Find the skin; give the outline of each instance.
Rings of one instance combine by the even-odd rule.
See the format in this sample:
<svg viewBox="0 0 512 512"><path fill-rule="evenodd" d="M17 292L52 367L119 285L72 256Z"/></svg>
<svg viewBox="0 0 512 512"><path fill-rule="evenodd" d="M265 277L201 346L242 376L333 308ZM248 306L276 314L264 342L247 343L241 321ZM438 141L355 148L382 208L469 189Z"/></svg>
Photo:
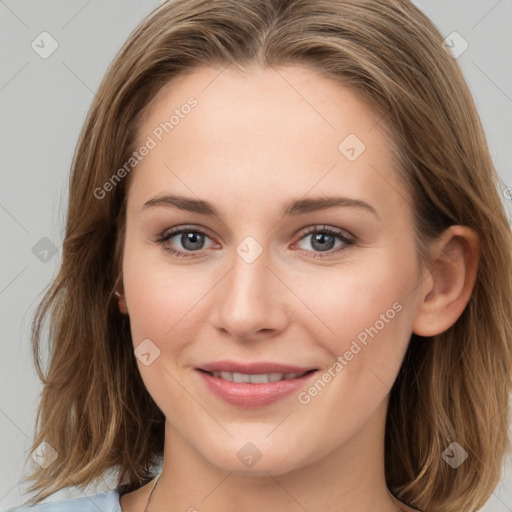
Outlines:
<svg viewBox="0 0 512 512"><path fill-rule="evenodd" d="M455 323L469 299L475 281L479 248L477 236L467 227L451 226L431 248L433 266L420 269L414 244L411 200L395 169L388 138L377 123L379 116L352 91L303 66L252 69L248 73L204 67L160 92L145 113L139 134L140 143L192 95L199 103L133 170L128 195L120 309L129 315L134 348L148 338L161 352L147 367L136 359L146 388L166 417L164 460L160 483L151 500L151 512L197 509L210 512L333 510L342 512L414 510L392 497L386 486L384 468L384 429L390 389L399 371L412 332L426 337L441 333ZM326 370L348 350L358 334L374 324L396 302L403 307L307 405L300 404L295 393L272 404L252 410L225 403L208 390L194 369L202 363L223 359L281 362ZM341 195L367 202L378 214L356 207L336 207L284 218L280 213L284 204L295 198ZM186 225L209 232L193 259L166 253L165 245L187 251L180 234L163 244L154 240L171 228ZM142 208L154 196L171 193L211 202L220 211L220 218L164 206ZM356 238L356 244L346 246L336 237L326 253L319 249L306 229L324 225ZM142 512L154 482L121 497L122 512ZM337 148L348 134L355 134L367 147L352 163ZM248 235L256 239L264 252L249 264L235 250ZM262 454L261 460L248 469L236 455L249 440Z"/></svg>

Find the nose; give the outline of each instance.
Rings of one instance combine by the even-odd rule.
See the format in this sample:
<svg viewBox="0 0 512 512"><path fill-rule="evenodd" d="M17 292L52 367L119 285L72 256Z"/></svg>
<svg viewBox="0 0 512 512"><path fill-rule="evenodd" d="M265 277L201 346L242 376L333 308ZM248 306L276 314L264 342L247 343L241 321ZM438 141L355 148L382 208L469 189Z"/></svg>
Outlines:
<svg viewBox="0 0 512 512"><path fill-rule="evenodd" d="M278 275L277 269L272 268L270 259L267 255L266 249L253 261L234 251L232 260L233 264L231 269L218 285L218 293L216 297L215 324L218 329L241 341L247 341L266 338L275 336L284 330L289 320L288 302L292 295Z"/></svg>

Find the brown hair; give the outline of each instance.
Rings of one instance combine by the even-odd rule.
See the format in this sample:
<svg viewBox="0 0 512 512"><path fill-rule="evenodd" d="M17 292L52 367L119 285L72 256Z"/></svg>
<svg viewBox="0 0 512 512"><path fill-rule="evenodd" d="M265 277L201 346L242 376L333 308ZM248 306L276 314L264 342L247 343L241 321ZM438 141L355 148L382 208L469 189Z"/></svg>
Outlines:
<svg viewBox="0 0 512 512"><path fill-rule="evenodd" d="M100 199L95 193L130 157L135 149L142 112L164 85L202 65L221 67L304 65L353 88L383 115L399 151L399 171L413 198L416 246L422 262L427 262L428 244L452 224L471 226L481 238L481 252L477 279L470 301L456 323L444 333L427 339L412 335L400 372L391 390L385 436L385 468L388 487L399 500L422 510L445 512L475 511L482 507L498 483L507 449L512 358L512 235L498 191L500 184L475 106L456 60L442 48L442 37L430 20L407 0L170 0L153 11L134 31L112 63L99 87L77 144L71 171L66 229L60 271L38 307L33 324L32 343L37 372L44 385L38 411L32 452L45 440L59 455L46 469L38 467L25 479L35 481L28 491L41 491L28 503L34 503L67 486L85 487L113 468L125 492L136 489L154 477L153 471L163 451L165 418L145 388L135 361L128 318L120 313L113 291L119 278L124 232L127 180L122 180ZM454 471L441 457L442 452L454 440L468 452L469 458ZM45 377L39 355L43 326L49 316L50 360Z"/></svg>

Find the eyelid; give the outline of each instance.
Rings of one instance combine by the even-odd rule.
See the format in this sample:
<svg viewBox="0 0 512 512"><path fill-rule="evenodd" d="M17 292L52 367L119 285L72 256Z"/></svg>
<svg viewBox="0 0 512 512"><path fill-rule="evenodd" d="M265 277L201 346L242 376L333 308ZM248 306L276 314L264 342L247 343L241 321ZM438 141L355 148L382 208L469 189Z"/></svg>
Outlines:
<svg viewBox="0 0 512 512"><path fill-rule="evenodd" d="M300 240L305 236L312 234L316 232L328 232L355 242L356 238L354 235L345 229L339 228L332 226L324 224L315 224L315 225L305 228L299 232L297 236Z"/></svg>
<svg viewBox="0 0 512 512"><path fill-rule="evenodd" d="M325 231L332 232L339 236L345 233L349 236L344 237L355 241L356 237L351 233L345 229L339 228L324 224L314 224L316 225L309 226L300 230L296 237L301 238L311 233ZM209 229L199 224L191 225L185 224L166 229L163 233L157 237L160 239L167 239L174 235L186 230L195 231L205 234L211 239L215 238Z"/></svg>
<svg viewBox="0 0 512 512"><path fill-rule="evenodd" d="M168 238L183 231L198 232L202 233L206 235L210 238L213 238L209 229L201 225L197 224L191 225L193 224L183 224L185 225L180 225L164 230L160 236L162 238Z"/></svg>
<svg viewBox="0 0 512 512"><path fill-rule="evenodd" d="M302 253L307 253L309 258L320 260L328 260L338 257L352 246L357 243L357 238L349 232L341 228L333 227L326 225L318 225L318 224L304 229L299 233L297 242L294 243L292 247L297 246L303 239L316 233L327 233L332 236L339 238L342 242L340 246L324 251L316 251L298 248L297 252Z"/></svg>
<svg viewBox="0 0 512 512"><path fill-rule="evenodd" d="M344 229L325 225L315 224L301 230L296 236L299 239L292 245L295 246L304 238L315 233L327 233L339 237L342 241L342 246L337 248L319 252L302 249L298 250L313 254L312 258L329 258L346 249L357 242L357 238L351 233ZM156 238L155 242L159 243L163 246L169 239L184 232L194 232L202 234L214 241L214 237L212 237L208 228L200 225L180 225L166 230ZM200 257L205 249L201 249L197 251L189 251L181 249L162 247L169 253L174 254L183 259L190 259Z"/></svg>
<svg viewBox="0 0 512 512"><path fill-rule="evenodd" d="M156 242L164 243L171 238L184 232L194 232L199 233L204 235L218 245L215 241L215 237L211 235L210 230L200 225L180 225L172 228L167 229L161 234L156 237ZM197 251L185 251L190 254L197 253L201 252L202 250ZM182 250L178 249L180 252L186 252Z"/></svg>

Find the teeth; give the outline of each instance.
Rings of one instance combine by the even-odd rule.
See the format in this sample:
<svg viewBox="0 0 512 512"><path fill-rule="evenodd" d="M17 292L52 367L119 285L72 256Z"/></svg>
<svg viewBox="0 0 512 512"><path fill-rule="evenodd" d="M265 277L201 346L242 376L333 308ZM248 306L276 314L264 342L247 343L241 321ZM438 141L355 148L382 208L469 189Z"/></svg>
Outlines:
<svg viewBox="0 0 512 512"><path fill-rule="evenodd" d="M215 377L221 378L224 380L240 383L263 383L274 382L282 380L287 380L294 379L304 374L296 373L285 373L253 374L252 375L233 372L215 371L210 373Z"/></svg>

